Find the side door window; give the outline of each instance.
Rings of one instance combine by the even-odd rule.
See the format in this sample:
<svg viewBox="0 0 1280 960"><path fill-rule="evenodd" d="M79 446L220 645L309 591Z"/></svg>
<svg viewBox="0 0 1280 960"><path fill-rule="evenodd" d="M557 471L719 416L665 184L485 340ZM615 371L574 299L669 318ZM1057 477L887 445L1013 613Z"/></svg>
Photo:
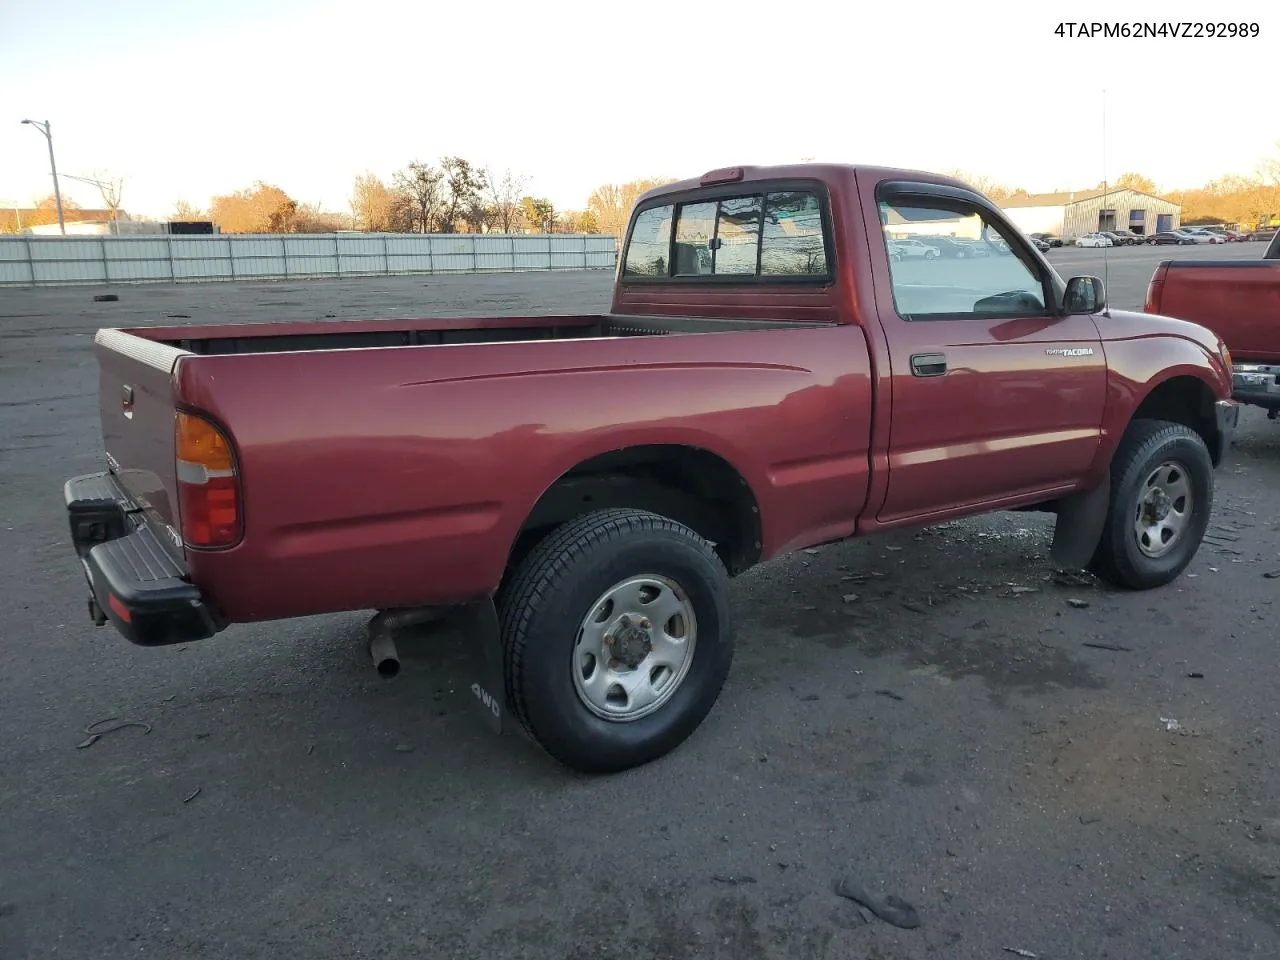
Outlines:
<svg viewBox="0 0 1280 960"><path fill-rule="evenodd" d="M1046 278L1020 245L1004 234L1004 228L989 221L978 208L958 200L914 199L880 202L880 218L889 261L895 310L905 320L951 320L1051 316ZM923 250L925 255L903 255L905 249Z"/></svg>

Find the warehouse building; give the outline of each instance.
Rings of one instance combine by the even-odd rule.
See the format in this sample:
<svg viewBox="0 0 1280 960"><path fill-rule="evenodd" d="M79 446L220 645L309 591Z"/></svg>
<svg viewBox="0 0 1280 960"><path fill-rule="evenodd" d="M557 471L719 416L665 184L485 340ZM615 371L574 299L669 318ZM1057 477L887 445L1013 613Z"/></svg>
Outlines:
<svg viewBox="0 0 1280 960"><path fill-rule="evenodd" d="M1043 233L1061 237L1067 244L1082 235L1098 231L1127 230L1138 235L1147 235L1179 228L1182 208L1177 203L1127 188L1113 188L1105 191L1101 189L1044 194L1020 195L1005 201L1001 207L1010 220L1025 234Z"/></svg>

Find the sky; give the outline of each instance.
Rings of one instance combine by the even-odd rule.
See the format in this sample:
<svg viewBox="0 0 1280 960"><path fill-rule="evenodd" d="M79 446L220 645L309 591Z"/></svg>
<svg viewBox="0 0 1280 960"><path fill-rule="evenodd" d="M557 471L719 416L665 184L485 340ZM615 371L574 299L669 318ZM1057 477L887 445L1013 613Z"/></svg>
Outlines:
<svg viewBox="0 0 1280 960"><path fill-rule="evenodd" d="M266 180L299 200L346 213L353 177L369 170L385 178L411 161L452 155L530 176L530 193L550 198L559 209L582 209L595 185L652 176L687 177L721 166L814 160L967 171L1034 192L1085 187L1132 169L1172 192L1230 173L1249 174L1264 156L1280 154L1280 109L1274 101L1275 50L1280 39L1280 3L1231 0L1231 21L1259 24L1258 38L1067 38L1054 35L1060 21L1116 21L1119 4L1079 0L1071 4L968 2L750 4L725 0L558 2L554 0L346 0L0 0L0 204L27 203L51 191L46 141L24 118L51 121L59 173L123 177L123 207L132 215L165 216L181 198L204 208L210 197ZM1202 22L1219 4L1145 1L1124 3L1126 21ZM95 187L63 179L64 195L86 206L102 206Z"/></svg>

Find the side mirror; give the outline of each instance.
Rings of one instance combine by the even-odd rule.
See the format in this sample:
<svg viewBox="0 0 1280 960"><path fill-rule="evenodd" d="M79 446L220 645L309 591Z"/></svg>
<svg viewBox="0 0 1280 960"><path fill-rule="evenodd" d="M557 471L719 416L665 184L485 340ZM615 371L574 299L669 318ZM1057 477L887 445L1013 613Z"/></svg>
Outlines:
<svg viewBox="0 0 1280 960"><path fill-rule="evenodd" d="M1088 276L1075 276L1068 281L1064 297L1064 307L1066 312L1074 314L1090 314L1102 311L1106 305L1104 285L1100 278Z"/></svg>

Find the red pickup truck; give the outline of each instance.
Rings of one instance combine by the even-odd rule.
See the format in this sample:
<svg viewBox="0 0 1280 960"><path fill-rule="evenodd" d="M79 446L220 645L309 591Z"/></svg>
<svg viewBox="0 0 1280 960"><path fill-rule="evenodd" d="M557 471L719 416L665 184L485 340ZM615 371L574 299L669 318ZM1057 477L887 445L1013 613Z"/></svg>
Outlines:
<svg viewBox="0 0 1280 960"><path fill-rule="evenodd" d="M1195 321L1211 329L1226 342L1234 360L1232 393L1239 402L1265 408L1271 420L1280 415L1280 232L1272 239L1261 260L1169 260L1159 263L1149 284L1144 308L1147 312Z"/></svg>
<svg viewBox="0 0 1280 960"><path fill-rule="evenodd" d="M722 169L645 193L631 213L608 315L274 323L101 330L96 337L107 470L65 484L71 531L90 586L89 614L142 646L205 639L234 624L369 609L373 659L393 672L393 628L414 619L456 614L483 655L472 692L499 731L509 710L552 757L581 771L616 771L657 758L686 739L712 709L730 668L735 634L728 577L799 548L1001 509L1056 512L1053 558L1129 589L1156 588L1176 578L1196 553L1211 512L1215 473L1236 428L1227 353L1216 335L1194 323L1109 309L1097 277L1063 279L992 202L958 181L925 173L837 164ZM891 258L889 245L916 236L953 236L986 252L968 258Z"/></svg>

